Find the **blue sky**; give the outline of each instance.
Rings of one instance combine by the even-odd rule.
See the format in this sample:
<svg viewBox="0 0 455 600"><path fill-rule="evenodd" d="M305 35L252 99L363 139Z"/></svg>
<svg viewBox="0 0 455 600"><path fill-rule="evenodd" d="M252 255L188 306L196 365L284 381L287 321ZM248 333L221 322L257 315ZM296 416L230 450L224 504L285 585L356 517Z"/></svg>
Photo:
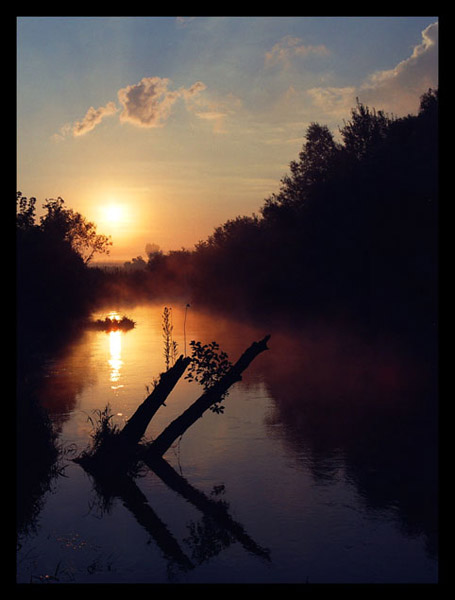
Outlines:
<svg viewBox="0 0 455 600"><path fill-rule="evenodd" d="M165 250L189 247L210 235L214 228L228 219L257 212L265 199L278 190L280 180L301 148L306 128L313 121L328 125L334 133L349 115L357 97L368 105L400 116L417 111L421 94L438 84L438 17L19 17L17 21L17 73L18 189L39 199L61 196L73 208L98 224L98 232L113 235L112 259L127 259L144 253L145 243L157 243ZM107 207L117 205L116 220Z"/></svg>

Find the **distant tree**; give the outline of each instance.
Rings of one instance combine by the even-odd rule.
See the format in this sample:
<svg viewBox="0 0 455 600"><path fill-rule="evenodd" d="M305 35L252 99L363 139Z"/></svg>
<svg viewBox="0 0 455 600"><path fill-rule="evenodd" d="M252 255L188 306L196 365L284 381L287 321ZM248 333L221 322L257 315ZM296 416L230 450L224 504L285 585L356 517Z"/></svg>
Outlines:
<svg viewBox="0 0 455 600"><path fill-rule="evenodd" d="M136 271L145 269L147 266L147 264L142 257L143 256L137 256L139 257L132 258L132 260L124 263L124 268L128 270L131 270Z"/></svg>
<svg viewBox="0 0 455 600"><path fill-rule="evenodd" d="M159 245L154 243L147 243L145 247L145 251L148 258L153 257L158 254L163 254Z"/></svg>
<svg viewBox="0 0 455 600"><path fill-rule="evenodd" d="M154 243L147 243L145 247L145 251L147 256L147 268L151 271L155 271L158 269L162 268L165 262L165 257L159 245Z"/></svg>

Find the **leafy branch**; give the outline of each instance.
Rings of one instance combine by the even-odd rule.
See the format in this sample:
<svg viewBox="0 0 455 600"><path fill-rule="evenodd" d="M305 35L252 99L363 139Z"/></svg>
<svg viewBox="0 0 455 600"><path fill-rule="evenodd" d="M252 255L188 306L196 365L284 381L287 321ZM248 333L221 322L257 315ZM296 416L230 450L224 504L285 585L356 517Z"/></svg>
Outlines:
<svg viewBox="0 0 455 600"><path fill-rule="evenodd" d="M194 340L190 342L191 352L191 360L188 372L185 379L199 383L205 391L218 381L228 372L232 365L228 358L227 352L219 351L219 346L215 341L204 345L200 342ZM223 413L224 407L218 402L209 408L216 413ZM220 400L222 400L228 395L227 390Z"/></svg>

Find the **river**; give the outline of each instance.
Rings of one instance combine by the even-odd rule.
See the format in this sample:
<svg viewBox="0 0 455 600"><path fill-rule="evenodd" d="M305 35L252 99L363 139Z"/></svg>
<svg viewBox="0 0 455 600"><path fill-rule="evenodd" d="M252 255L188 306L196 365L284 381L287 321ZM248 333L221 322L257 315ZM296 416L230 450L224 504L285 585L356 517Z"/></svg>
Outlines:
<svg viewBox="0 0 455 600"><path fill-rule="evenodd" d="M67 454L62 472L44 495L35 527L21 537L17 558L18 583L437 583L438 579L437 526L437 432L433 413L434 393L424 364L418 363L392 339L364 340L346 328L318 324L295 331L288 327L250 325L240 319L210 314L202 308L170 301L174 338L180 354L190 352L190 341L217 342L233 362L253 342L270 333L269 350L259 355L226 397L223 415L208 411L164 456L180 478L209 503L222 502L231 528L210 516L191 496L177 492L155 473L145 468L132 483L138 502L132 502L118 494L106 501L89 475ZM113 422L121 427L147 395L155 379L164 369L162 315L165 302L125 307L111 305L91 316L95 319L111 315L127 316L136 322L134 330L109 332L86 328L46 363L39 394L56 427L62 447L80 452L88 446L96 413L109 405ZM202 392L198 384L182 379L149 425L147 438L154 438Z"/></svg>

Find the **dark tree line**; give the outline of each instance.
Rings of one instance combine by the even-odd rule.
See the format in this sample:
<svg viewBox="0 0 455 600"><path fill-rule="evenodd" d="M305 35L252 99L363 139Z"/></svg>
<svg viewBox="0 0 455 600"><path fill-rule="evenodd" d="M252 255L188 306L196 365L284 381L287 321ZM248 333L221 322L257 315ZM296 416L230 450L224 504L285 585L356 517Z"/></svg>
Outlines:
<svg viewBox="0 0 455 600"><path fill-rule="evenodd" d="M159 257L159 261L149 262L149 269L156 285L190 291L198 300L222 306L242 306L256 312L267 312L286 309L310 316L328 316L350 318L374 328L390 328L405 334L434 332L437 318L438 154L438 91L430 90L422 97L419 114L402 118L394 118L358 103L341 129L338 142L327 127L313 122L307 130L303 147L297 160L291 162L289 173L283 177L279 191L264 202L259 215L234 218L219 226L207 240L199 243L192 252L182 251Z"/></svg>

